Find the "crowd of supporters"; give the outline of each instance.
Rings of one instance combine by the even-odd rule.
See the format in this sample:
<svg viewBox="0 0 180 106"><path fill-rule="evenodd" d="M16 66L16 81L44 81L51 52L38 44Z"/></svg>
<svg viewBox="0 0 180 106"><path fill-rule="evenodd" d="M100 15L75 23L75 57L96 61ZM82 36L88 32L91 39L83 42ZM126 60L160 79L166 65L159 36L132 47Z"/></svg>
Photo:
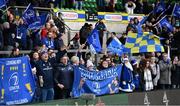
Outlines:
<svg viewBox="0 0 180 106"><path fill-rule="evenodd" d="M169 15L168 20L174 28L172 32L169 32L165 26L161 30L153 25L157 22L160 17L155 14L151 14L142 26L144 32L151 32L163 38L164 41L162 41L165 48L165 53L152 53L138 54L134 57L130 57L126 54L120 57L115 54L115 55L107 53L102 56L97 66L94 64L94 60L92 58L91 53L85 53L81 52L82 49L87 48L86 40L89 34L94 29L92 24L85 23L80 30L74 37L66 47L62 38L64 34L64 27L54 19L49 19L43 28L39 30L35 30L31 31L27 30L21 36L17 35L17 26L23 25L23 20L16 20L13 11L9 10L8 9L7 14L1 21L0 40L0 50L12 50L12 54L8 57L17 57L21 56L19 52L21 50L33 50L29 55L33 73L37 83L36 93L33 100L37 102L41 100L43 101L55 99L70 98L73 82L73 72L75 66L85 67L90 71L98 71L112 67L113 67L119 64L123 65L122 75L121 78L122 83L120 90L125 92L140 91L148 91L160 89L180 88L180 62L179 58L180 48L179 40L180 28L180 21L176 18ZM125 45L126 37L128 31L137 32L136 27L139 23L138 18L130 19L126 32L118 39ZM96 26L99 31L99 36L101 44L102 45L104 41L102 40L104 31L108 31L106 27L102 20L97 22ZM112 38L117 37L115 32L111 32L111 37L107 41L107 46L112 39ZM79 51L73 53L67 53L67 49L74 49ZM175 48L171 50L171 57L168 56L168 48ZM132 89L128 91L124 88L129 84ZM33 1L38 7L41 4L35 2L43 2L41 1ZM136 9L135 7L142 7L132 4L126 4L131 5ZM142 9L137 9L136 11L142 12ZM23 3L26 3L26 0L22 0ZM53 50L58 50L57 54ZM126 67L128 71L123 71ZM122 76L126 74L127 76ZM20 0L17 2L21 2Z"/></svg>

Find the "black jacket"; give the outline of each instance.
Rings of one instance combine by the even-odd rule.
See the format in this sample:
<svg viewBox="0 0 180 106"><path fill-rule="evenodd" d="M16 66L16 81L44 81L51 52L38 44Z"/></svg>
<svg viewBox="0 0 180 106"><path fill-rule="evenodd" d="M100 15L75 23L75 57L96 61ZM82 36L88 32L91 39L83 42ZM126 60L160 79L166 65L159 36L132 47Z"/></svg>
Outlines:
<svg viewBox="0 0 180 106"><path fill-rule="evenodd" d="M43 76L43 79L44 83L42 88L49 89L49 88L53 88L54 83L53 76L53 69L52 64L48 61L49 62L45 62L41 60L37 63L37 75L39 76Z"/></svg>
<svg viewBox="0 0 180 106"><path fill-rule="evenodd" d="M56 86L59 82L59 84L63 84L65 88L63 89L72 89L73 82L74 76L73 77L74 73L72 65L65 65L61 63L57 64L55 67L55 72L54 79Z"/></svg>

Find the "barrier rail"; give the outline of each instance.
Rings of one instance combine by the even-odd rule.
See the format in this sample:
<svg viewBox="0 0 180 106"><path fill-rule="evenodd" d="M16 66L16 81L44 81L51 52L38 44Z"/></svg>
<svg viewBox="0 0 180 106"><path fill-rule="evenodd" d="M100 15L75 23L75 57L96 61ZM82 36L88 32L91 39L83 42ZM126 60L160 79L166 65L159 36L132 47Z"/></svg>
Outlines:
<svg viewBox="0 0 180 106"><path fill-rule="evenodd" d="M31 51L32 50L20 50L20 54L29 54ZM5 54L9 54L13 51L0 51L0 55ZM79 51L77 50L73 49L71 50L67 50L68 53L74 53ZM87 49L83 49L83 50L80 51L82 52L89 52L91 50ZM57 51L59 50L54 50L55 53L59 52Z"/></svg>

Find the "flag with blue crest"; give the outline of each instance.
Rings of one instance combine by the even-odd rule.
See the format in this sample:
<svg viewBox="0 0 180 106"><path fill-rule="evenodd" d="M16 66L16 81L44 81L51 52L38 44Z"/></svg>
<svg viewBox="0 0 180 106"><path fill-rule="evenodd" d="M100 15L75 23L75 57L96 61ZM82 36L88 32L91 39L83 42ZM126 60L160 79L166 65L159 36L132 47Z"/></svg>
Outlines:
<svg viewBox="0 0 180 106"><path fill-rule="evenodd" d="M36 22L37 18L34 8L30 3L22 15L22 18L27 26L35 22Z"/></svg>
<svg viewBox="0 0 180 106"><path fill-rule="evenodd" d="M115 39L114 37L112 41L111 41L107 47L108 49L108 51L112 52L114 54L118 54L120 57L123 53L123 46L121 42L115 37Z"/></svg>
<svg viewBox="0 0 180 106"><path fill-rule="evenodd" d="M44 26L47 20L48 14L43 14L45 15L41 15L36 18L37 20L33 23L28 26L28 29L34 30L35 29L39 29L43 27L43 24Z"/></svg>
<svg viewBox="0 0 180 106"><path fill-rule="evenodd" d="M87 41L89 44L91 52L93 52L95 54L99 52L101 52L102 49L99 38L99 33L97 29L95 27L89 36L88 35Z"/></svg>
<svg viewBox="0 0 180 106"><path fill-rule="evenodd" d="M176 17L180 18L180 5L175 4L172 15Z"/></svg>
<svg viewBox="0 0 180 106"><path fill-rule="evenodd" d="M167 27L168 32L172 32L173 30L173 26L169 23L165 17L163 18L159 21L160 27L164 27L163 26Z"/></svg>
<svg viewBox="0 0 180 106"><path fill-rule="evenodd" d="M153 33L148 32L144 32L142 36L138 37L137 38L138 34L136 33L129 32L128 35L127 39L126 40L124 51L124 52L131 53L135 53L150 52L164 52L164 49L162 45L161 46L160 38L158 36L151 34Z"/></svg>
<svg viewBox="0 0 180 106"><path fill-rule="evenodd" d="M4 0L0 0L0 8L4 8L2 7L6 6L6 1Z"/></svg>
<svg viewBox="0 0 180 106"><path fill-rule="evenodd" d="M36 86L35 83L34 77L32 73L31 66L29 62L29 59L26 55L25 57L9 58L1 58L0 61L0 72L1 70L0 77L0 91L1 89L0 96L0 105L7 105L22 104L29 103L32 101Z"/></svg>

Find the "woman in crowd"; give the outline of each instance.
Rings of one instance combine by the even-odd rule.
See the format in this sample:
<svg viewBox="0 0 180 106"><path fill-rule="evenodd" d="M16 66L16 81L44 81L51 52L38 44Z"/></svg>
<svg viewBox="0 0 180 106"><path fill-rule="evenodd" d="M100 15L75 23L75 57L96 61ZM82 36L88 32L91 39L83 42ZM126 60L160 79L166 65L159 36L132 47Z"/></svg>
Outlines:
<svg viewBox="0 0 180 106"><path fill-rule="evenodd" d="M157 89L158 83L160 76L160 72L159 65L156 63L155 62L156 58L155 57L151 57L150 66L152 70L152 76L154 87L154 89Z"/></svg>
<svg viewBox="0 0 180 106"><path fill-rule="evenodd" d="M142 71L143 69L144 72L144 89L145 91L149 91L153 90L153 83L152 79L153 81L152 76L152 70L150 66L150 62L147 60L143 61Z"/></svg>
<svg viewBox="0 0 180 106"><path fill-rule="evenodd" d="M173 61L172 72L171 81L172 79L172 87L175 88L179 88L180 86L180 62L177 56L175 56Z"/></svg>
<svg viewBox="0 0 180 106"><path fill-rule="evenodd" d="M102 60L102 62L100 64L98 69L101 70L103 70L109 68L109 66L108 61L104 60Z"/></svg>

